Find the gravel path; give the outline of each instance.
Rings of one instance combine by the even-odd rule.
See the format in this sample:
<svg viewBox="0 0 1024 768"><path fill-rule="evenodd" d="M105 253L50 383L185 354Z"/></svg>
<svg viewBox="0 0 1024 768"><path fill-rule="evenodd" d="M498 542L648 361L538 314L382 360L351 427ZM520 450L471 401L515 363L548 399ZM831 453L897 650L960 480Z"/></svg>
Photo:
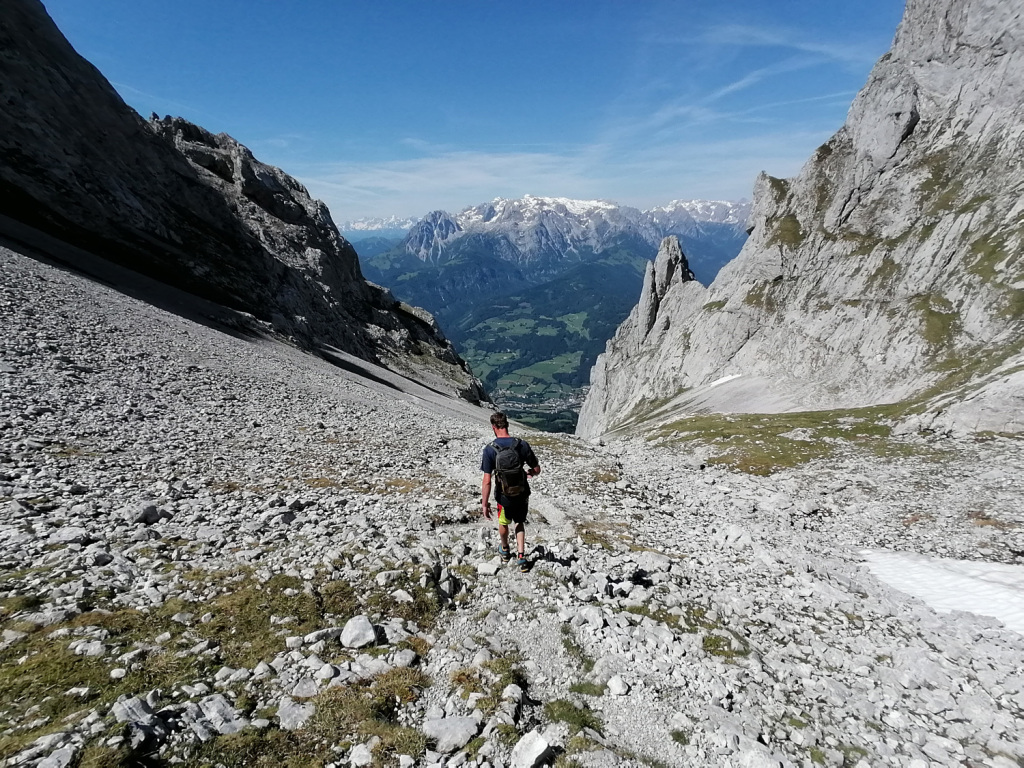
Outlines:
<svg viewBox="0 0 1024 768"><path fill-rule="evenodd" d="M495 558L496 534L479 517L479 453L490 437L486 412L444 400L379 370L371 380L283 345L199 325L63 271L0 248L0 729L0 759L13 766L126 765L142 756L156 764L216 765L301 764L498 766L569 765L873 766L1024 765L1024 637L973 613L940 614L872 578L857 553L865 547L1007 563L1022 562L1022 445L1015 440L908 442L899 460L856 455L760 478L700 465L687 453L634 441L601 446L563 435L526 434L545 469L535 484L528 538L532 569L524 574Z"/></svg>

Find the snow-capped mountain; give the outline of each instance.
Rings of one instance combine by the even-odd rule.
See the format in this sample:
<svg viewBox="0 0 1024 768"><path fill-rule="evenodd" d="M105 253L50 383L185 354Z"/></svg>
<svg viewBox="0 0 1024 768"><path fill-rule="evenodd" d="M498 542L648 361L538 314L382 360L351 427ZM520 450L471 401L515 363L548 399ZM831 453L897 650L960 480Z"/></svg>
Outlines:
<svg viewBox="0 0 1024 768"><path fill-rule="evenodd" d="M343 232L347 231L370 232L381 230L408 230L420 220L415 217L402 217L394 215L385 217L365 217L340 223L337 228Z"/></svg>
<svg viewBox="0 0 1024 768"><path fill-rule="evenodd" d="M751 204L748 200L731 201L682 200L675 200L666 205L647 210L643 212L666 229L684 229L689 221L697 225L709 223L734 225L740 227L745 227L751 211ZM673 231L666 234L679 234Z"/></svg>
<svg viewBox="0 0 1024 768"><path fill-rule="evenodd" d="M585 252L595 253L606 249L617 239L624 235L636 237L646 242L658 241L656 232L642 212L637 209L604 201L589 201L527 195L518 199L499 198L487 203L465 209L455 217L464 232L478 232L504 236L520 252L515 261L526 263L548 259L577 259Z"/></svg>
<svg viewBox="0 0 1024 768"><path fill-rule="evenodd" d="M713 272L737 252L745 236L743 229L751 205L747 202L680 200L646 211L605 201L527 195L517 199L500 198L451 214L441 211L432 212L411 228L401 246L403 250L421 260L437 264L451 257L459 240L472 235L481 235L502 242L504 257L518 264L584 260L625 241L640 248L646 245L654 252L664 235L675 234L682 239L692 264L699 269L702 262L714 263ZM723 237L735 241L735 248L727 247L728 255L720 253Z"/></svg>

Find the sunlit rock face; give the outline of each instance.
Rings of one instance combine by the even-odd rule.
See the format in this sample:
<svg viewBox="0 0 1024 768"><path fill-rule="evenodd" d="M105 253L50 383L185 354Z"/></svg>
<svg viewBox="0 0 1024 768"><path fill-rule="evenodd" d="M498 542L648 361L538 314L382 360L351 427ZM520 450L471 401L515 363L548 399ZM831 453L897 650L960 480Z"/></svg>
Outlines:
<svg viewBox="0 0 1024 768"><path fill-rule="evenodd" d="M127 106L98 71L75 52L36 0L13 0L4 6L4 23L0 27L0 80L3 84L4 108L0 114L0 200L0 214L73 246L252 317L253 330L287 336L311 350L328 345L426 380L433 386L477 400L483 392L427 313L408 307L362 277L355 251L340 235L326 207L292 177L255 159L249 150L225 134L215 135L180 118L144 119ZM63 258L75 261L72 249Z"/></svg>
<svg viewBox="0 0 1024 768"><path fill-rule="evenodd" d="M1024 171L1021 167L1024 129L1024 24L1021 6L989 0L910 1L890 51L879 60L851 108L845 125L813 154L796 178L784 180L761 174L755 185L750 237L738 258L726 266L706 292L687 282L675 282L658 301L652 329L639 343L615 337L594 370L592 390L580 420L579 434L599 436L641 413L654 401L691 398L705 410L766 411L848 407L921 398L927 422L955 429L1018 431L1024 428L1020 380L1022 315L1024 311Z"/></svg>

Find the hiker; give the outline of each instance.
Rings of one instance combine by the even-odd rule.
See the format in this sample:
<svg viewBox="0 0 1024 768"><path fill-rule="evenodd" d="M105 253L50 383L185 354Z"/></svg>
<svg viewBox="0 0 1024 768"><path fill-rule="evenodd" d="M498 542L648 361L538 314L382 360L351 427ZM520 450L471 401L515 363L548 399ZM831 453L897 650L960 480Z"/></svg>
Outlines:
<svg viewBox="0 0 1024 768"><path fill-rule="evenodd" d="M510 523L514 523L519 567L522 572L529 570L525 552L525 524L528 510L529 484L526 477L540 475L540 465L528 443L522 439L511 437L508 432L508 419L504 413L496 412L489 419L496 439L483 449L481 468L483 473L482 484L482 514L488 520L493 519L490 503L492 476L495 482L495 495L498 513L499 555L506 564L512 557L508 539Z"/></svg>

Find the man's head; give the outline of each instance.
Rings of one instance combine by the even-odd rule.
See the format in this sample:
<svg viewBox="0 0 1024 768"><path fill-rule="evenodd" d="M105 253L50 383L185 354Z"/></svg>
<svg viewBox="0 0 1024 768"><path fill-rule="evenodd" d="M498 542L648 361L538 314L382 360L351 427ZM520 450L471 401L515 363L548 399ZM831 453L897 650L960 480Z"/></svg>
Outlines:
<svg viewBox="0 0 1024 768"><path fill-rule="evenodd" d="M505 414L501 412L495 412L490 417L490 422L493 429L498 430L508 430L509 425L508 420Z"/></svg>

